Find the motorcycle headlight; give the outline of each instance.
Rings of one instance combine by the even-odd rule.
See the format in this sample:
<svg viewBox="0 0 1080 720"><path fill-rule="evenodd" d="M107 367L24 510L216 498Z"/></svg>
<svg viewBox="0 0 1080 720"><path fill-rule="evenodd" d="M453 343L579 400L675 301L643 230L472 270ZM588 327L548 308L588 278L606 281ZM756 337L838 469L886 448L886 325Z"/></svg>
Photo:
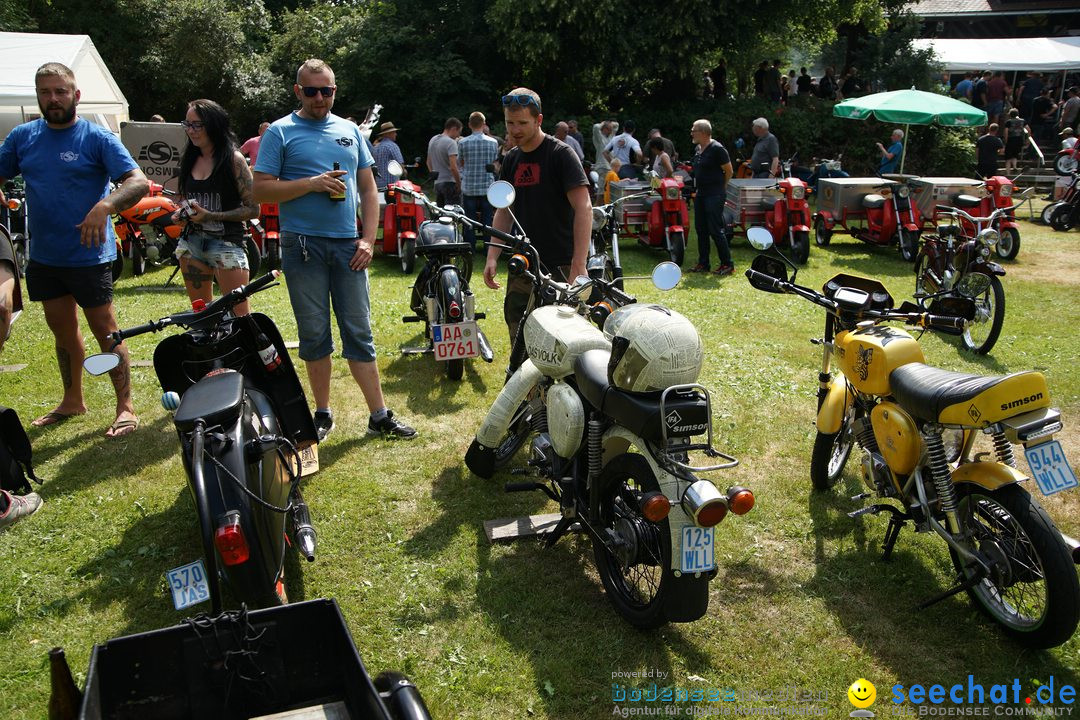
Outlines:
<svg viewBox="0 0 1080 720"><path fill-rule="evenodd" d="M792 188L792 199L804 199L806 192L806 187L797 185Z"/></svg>
<svg viewBox="0 0 1080 720"><path fill-rule="evenodd" d="M997 245L1000 240L1000 235L998 231L992 228L988 228L979 232L977 237L978 241L986 247L992 247Z"/></svg>
<svg viewBox="0 0 1080 720"><path fill-rule="evenodd" d="M1000 195L1003 197L1011 197L1014 191L1014 186L1010 184L1003 184L1000 188Z"/></svg>
<svg viewBox="0 0 1080 720"><path fill-rule="evenodd" d="M670 200L674 200L678 199L679 195L679 189L674 186L669 186L665 191L666 199Z"/></svg>
<svg viewBox="0 0 1080 720"><path fill-rule="evenodd" d="M606 223L606 215L603 209L594 206L592 210L592 231L598 231L604 227Z"/></svg>
<svg viewBox="0 0 1080 720"><path fill-rule="evenodd" d="M414 204L415 200L411 195L404 193L396 193L397 202L405 204Z"/></svg>
<svg viewBox="0 0 1080 720"><path fill-rule="evenodd" d="M910 190L907 186L902 184L896 188L896 193L898 197L902 198L906 198L909 196Z"/></svg>

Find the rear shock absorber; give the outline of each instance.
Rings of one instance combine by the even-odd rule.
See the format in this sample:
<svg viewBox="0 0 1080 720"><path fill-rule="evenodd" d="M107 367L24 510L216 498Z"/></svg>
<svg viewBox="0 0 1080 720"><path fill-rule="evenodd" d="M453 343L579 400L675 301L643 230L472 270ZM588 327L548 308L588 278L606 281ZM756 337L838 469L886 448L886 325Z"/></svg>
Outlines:
<svg viewBox="0 0 1080 720"><path fill-rule="evenodd" d="M934 424L928 424L924 429L922 435L927 448L928 466L942 511L949 520L950 530L954 532L959 531L955 521L957 504L955 488L951 480L941 432L941 426Z"/></svg>
<svg viewBox="0 0 1080 720"><path fill-rule="evenodd" d="M598 420L590 420L588 423L588 468L590 483L594 481L599 475L602 469L602 438L604 427L604 423Z"/></svg>
<svg viewBox="0 0 1080 720"><path fill-rule="evenodd" d="M1003 432L997 432L993 434L993 442L995 454L999 462L1012 467L1016 468L1016 462L1013 451L1012 445Z"/></svg>

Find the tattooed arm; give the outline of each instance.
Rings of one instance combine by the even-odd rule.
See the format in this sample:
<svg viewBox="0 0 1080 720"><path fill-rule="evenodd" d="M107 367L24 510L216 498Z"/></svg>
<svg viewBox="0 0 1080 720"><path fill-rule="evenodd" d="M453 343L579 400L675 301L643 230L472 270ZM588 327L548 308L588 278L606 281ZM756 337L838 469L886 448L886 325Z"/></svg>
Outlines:
<svg viewBox="0 0 1080 720"><path fill-rule="evenodd" d="M121 176L114 191L94 205L81 223L77 225L81 232L81 242L88 247L98 246L107 238L106 227L110 215L132 207L149 191L149 182L141 170L136 168Z"/></svg>
<svg viewBox="0 0 1080 720"><path fill-rule="evenodd" d="M223 211L208 211L192 201L193 212L190 217L191 221L200 225L211 221L226 222L241 222L245 220L257 218L260 212L259 204L255 202L252 189L253 178L251 169L241 154L237 152L234 156L234 172L240 197L240 205L234 209Z"/></svg>

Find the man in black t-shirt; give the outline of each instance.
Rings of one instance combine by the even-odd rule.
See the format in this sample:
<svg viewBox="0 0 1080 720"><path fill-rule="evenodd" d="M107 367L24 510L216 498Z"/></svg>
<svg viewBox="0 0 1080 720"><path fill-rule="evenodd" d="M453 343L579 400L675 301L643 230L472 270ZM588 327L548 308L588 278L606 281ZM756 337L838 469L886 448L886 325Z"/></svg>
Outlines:
<svg viewBox="0 0 1080 720"><path fill-rule="evenodd" d="M993 122L989 127L987 133L978 139L976 143L977 163L977 173L984 178L988 178L997 174L997 157L1004 153L1004 144L998 135L999 126Z"/></svg>
<svg viewBox="0 0 1080 720"><path fill-rule="evenodd" d="M723 216L726 198L726 185L733 173L730 158L725 148L718 142L712 139L712 125L706 118L694 121L691 130L691 136L696 148L696 153L692 161L694 170L695 190L695 228L698 240L699 258L697 264L689 272L708 272L710 268L710 236L716 245L720 265L713 273L721 276L733 274L734 268L724 230Z"/></svg>
<svg viewBox="0 0 1080 720"><path fill-rule="evenodd" d="M516 145L504 158L499 177L515 186L516 196L512 209L522 229L536 248L545 267L557 280L566 281L585 274L592 220L592 212L588 180L576 153L570 146L541 131L542 117L540 95L527 88L517 88L502 98L507 129ZM528 279L509 278L503 314L513 341L533 287ZM489 288L498 289L502 286L495 278L500 248L490 246L484 269L484 280ZM506 232L511 231L512 217L506 208L495 212L493 227Z"/></svg>

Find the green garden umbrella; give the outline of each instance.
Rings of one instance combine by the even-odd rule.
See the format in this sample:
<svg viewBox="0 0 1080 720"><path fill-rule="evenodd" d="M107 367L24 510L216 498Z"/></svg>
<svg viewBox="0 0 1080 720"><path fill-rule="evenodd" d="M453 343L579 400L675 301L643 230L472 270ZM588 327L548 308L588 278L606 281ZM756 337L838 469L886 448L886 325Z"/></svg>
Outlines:
<svg viewBox="0 0 1080 720"><path fill-rule="evenodd" d="M860 120L872 117L880 121L905 125L905 141L908 135L908 128L911 124L922 125L938 124L944 126L979 127L987 123L987 113L968 104L944 95L912 89L884 92L842 101L833 107L834 116ZM901 161L901 174L906 156L906 140Z"/></svg>

